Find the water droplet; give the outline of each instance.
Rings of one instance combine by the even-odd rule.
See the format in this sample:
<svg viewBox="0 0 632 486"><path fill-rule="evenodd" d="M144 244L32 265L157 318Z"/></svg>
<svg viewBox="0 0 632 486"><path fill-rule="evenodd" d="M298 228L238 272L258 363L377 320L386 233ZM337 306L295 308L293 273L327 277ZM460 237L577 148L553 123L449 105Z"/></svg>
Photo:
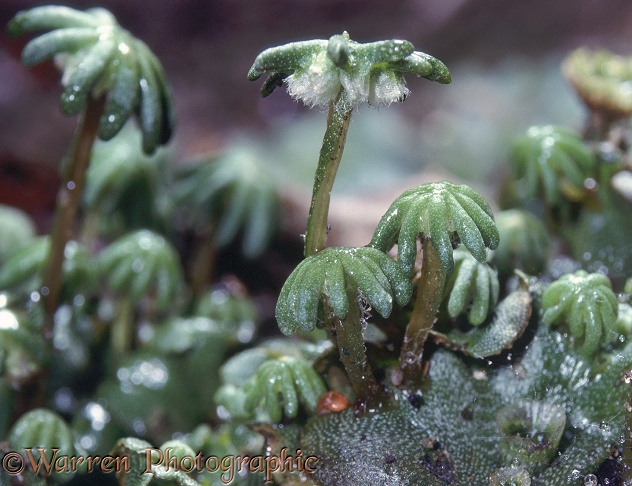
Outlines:
<svg viewBox="0 0 632 486"><path fill-rule="evenodd" d="M624 444L625 442L625 437L622 433L622 435L620 435L618 441L619 439L619 443Z"/></svg>
<svg viewBox="0 0 632 486"><path fill-rule="evenodd" d="M599 426L601 430L607 430L609 426L607 422L605 421L601 421Z"/></svg>
<svg viewBox="0 0 632 486"><path fill-rule="evenodd" d="M584 187L589 190L593 190L596 189L597 185L597 181L595 179L591 178L587 178L584 182Z"/></svg>
<svg viewBox="0 0 632 486"><path fill-rule="evenodd" d="M143 269L145 265L143 259L139 258L136 258L133 262L131 266L132 271L135 273L140 273Z"/></svg>
<svg viewBox="0 0 632 486"><path fill-rule="evenodd" d="M597 486L598 482L598 481L597 477L593 474L589 474L585 476L584 481L584 486Z"/></svg>
<svg viewBox="0 0 632 486"><path fill-rule="evenodd" d="M66 387L64 387L57 390L54 395L54 402L57 409L64 412L68 412L72 409L75 402L75 398L71 390Z"/></svg>
<svg viewBox="0 0 632 486"><path fill-rule="evenodd" d="M75 183L72 181L70 181L67 183L67 187L69 190L73 190L75 187Z"/></svg>
<svg viewBox="0 0 632 486"><path fill-rule="evenodd" d="M134 430L137 434L142 435L146 432L146 428L145 424L143 420L139 418L138 418L133 421L132 426Z"/></svg>
<svg viewBox="0 0 632 486"><path fill-rule="evenodd" d="M115 115L109 115L108 117L108 121L109 123L113 123L116 119Z"/></svg>
<svg viewBox="0 0 632 486"><path fill-rule="evenodd" d="M573 480L579 479L581 476L581 474L579 470L574 469L571 473L571 474L570 478Z"/></svg>
<svg viewBox="0 0 632 486"><path fill-rule="evenodd" d="M0 311L0 329L12 329L14 330L19 328L19 323L14 313L8 310L4 309Z"/></svg>
<svg viewBox="0 0 632 486"><path fill-rule="evenodd" d="M130 50L129 46L126 43L122 42L118 44L118 47L119 51L123 54L127 54Z"/></svg>

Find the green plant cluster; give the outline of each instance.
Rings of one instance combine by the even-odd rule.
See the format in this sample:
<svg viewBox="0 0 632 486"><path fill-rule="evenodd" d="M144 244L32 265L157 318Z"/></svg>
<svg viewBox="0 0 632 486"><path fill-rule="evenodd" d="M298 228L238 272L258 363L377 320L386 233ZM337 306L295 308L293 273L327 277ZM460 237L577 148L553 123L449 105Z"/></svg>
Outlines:
<svg viewBox="0 0 632 486"><path fill-rule="evenodd" d="M110 12L100 7L83 12L60 6L44 6L20 13L13 18L8 28L12 36L34 31L49 31L28 43L22 54L22 61L27 66L36 65L54 56L63 55L64 77L64 90L61 96L61 109L67 115L76 115L85 108L89 96L101 96L108 92L107 100L99 123L99 137L107 141L118 133L132 113L138 112L143 136L143 147L146 153L153 153L159 145L165 144L171 136L173 123L173 109L170 91L161 64L145 43L136 38L120 27Z"/></svg>
<svg viewBox="0 0 632 486"><path fill-rule="evenodd" d="M498 245L499 238L491 209L482 196L469 186L457 185L447 182L440 182L420 186L406 191L394 202L378 224L371 245L383 251L388 251L396 242L398 246L398 260L410 276L413 272L416 254L416 245L419 235L432 240L437 249L444 272L451 273L454 265L452 254L453 247L462 242L477 261L484 262L487 257L486 248L495 249Z"/></svg>
<svg viewBox="0 0 632 486"><path fill-rule="evenodd" d="M319 320L319 305L325 298L334 316L340 319L346 319L351 305L361 306L360 300L365 300L383 316L388 317L392 310L394 300L403 305L410 299L412 288L398 265L385 254L372 248L328 248L304 260L288 278L279 296L276 317L281 331L288 335L298 330L307 331L314 330Z"/></svg>
<svg viewBox="0 0 632 486"><path fill-rule="evenodd" d="M83 113L69 155L51 236L36 236L33 222L12 208L0 208L0 222L13 230L0 236L0 453L59 449L64 455L110 455L129 459L130 469L114 475L122 485L213 485L228 481L224 470L182 471L160 462L168 452L178 460L188 457L276 456L286 449L317 457L316 472L246 470L229 478L235 484L260 484L266 477L279 485L420 485L591 484L632 480L630 444L632 364L632 257L629 195L619 181L630 172L629 143L613 144L613 132L620 133L622 112L603 118L582 136L556 126L531 127L512 150L513 175L496 219L487 199L471 186L438 180L405 190L387 209L365 247L327 246L329 201L353 113L358 107L403 101L409 92L403 75L412 74L445 84L452 78L445 64L401 39L358 44L346 34L269 48L257 56L247 76L253 82L265 74L263 97L286 82L290 95L308 104L329 107L304 240L304 258L284 281L250 298L247 278L279 255L270 249L283 207L275 179L254 153L239 146L204 155L172 172L172 151L158 148L168 142L173 124L170 89L155 55L100 8L81 12L63 7L38 7L17 14L8 27L12 34L47 30L24 47L23 62L31 66L54 56L64 62L62 109L68 115ZM622 59L588 55L574 53L564 67L575 87L596 72L606 85L589 78L591 115L613 112L611 99L629 79ZM13 477L0 470L1 484L85 484L93 478L86 470L33 473L28 468ZM222 268L233 252L254 269L236 277ZM274 299L278 338L268 326L258 338L262 317L270 323ZM155 460L146 467L147 449Z"/></svg>
<svg viewBox="0 0 632 486"><path fill-rule="evenodd" d="M290 94L310 106L327 104L335 99L341 89L345 92L348 103L353 107L365 102L374 105L402 101L409 93L403 75L409 73L443 83L449 83L451 79L448 69L441 61L427 54L416 51L410 42L403 40L387 40L364 44L352 41L346 31L341 35L334 35L328 40L314 40L292 43L268 49L258 55L248 74L248 79L255 81L264 74L269 74L261 90L262 96L267 96L286 81Z"/></svg>
<svg viewBox="0 0 632 486"><path fill-rule="evenodd" d="M542 297L542 303L544 311L542 318L543 323L550 325L559 321L564 321L568 324L570 332L576 339L583 342L582 349L588 354L594 354L600 346L613 340L618 336L616 324L618 311L618 302L607 277L601 274L589 274L581 270L572 274L565 275L553 283L547 288Z"/></svg>
<svg viewBox="0 0 632 486"><path fill-rule="evenodd" d="M498 300L499 292L498 274L486 263L479 262L469 253L463 250L454 252L455 268L453 274L447 282L444 291L447 296L447 312L454 319L469 309L468 320L472 325L477 326L483 323Z"/></svg>

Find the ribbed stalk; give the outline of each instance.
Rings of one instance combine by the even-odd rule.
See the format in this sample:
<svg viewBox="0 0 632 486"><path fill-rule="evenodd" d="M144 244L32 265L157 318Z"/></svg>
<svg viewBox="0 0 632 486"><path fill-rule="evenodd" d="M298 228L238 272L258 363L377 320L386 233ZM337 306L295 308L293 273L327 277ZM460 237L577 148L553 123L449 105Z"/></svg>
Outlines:
<svg viewBox="0 0 632 486"><path fill-rule="evenodd" d="M404 376L404 384L415 387L420 385L423 372L423 350L428 334L434 323L441 301L445 283L446 275L441 264L437 250L431 239L425 237L422 242L422 263L421 272L416 291L416 298L410 320L406 330L400 356L400 363Z"/></svg>
<svg viewBox="0 0 632 486"><path fill-rule="evenodd" d="M58 193L53 225L51 233L51 247L47 265L44 272L42 294L47 318L46 335L52 331L53 316L58 304L62 281L62 271L64 259L64 251L67 243L73 237L73 229L85 182L85 177L104 104L104 98L94 99L89 96L86 107L76 129L71 148L66 160L62 176L62 183Z"/></svg>
<svg viewBox="0 0 632 486"><path fill-rule="evenodd" d="M361 411L376 409L386 404L388 397L387 393L377 382L368 362L363 336L360 311L356 304L352 303L345 319L333 318L336 338L340 359L343 364L356 397L356 404Z"/></svg>
<svg viewBox="0 0 632 486"><path fill-rule="evenodd" d="M343 151L352 111L348 106L345 92L341 91L335 100L330 104L326 130L320 154L314 182L312 199L309 213L305 238L305 257L310 256L325 248L327 233L328 215L330 200L330 196Z"/></svg>

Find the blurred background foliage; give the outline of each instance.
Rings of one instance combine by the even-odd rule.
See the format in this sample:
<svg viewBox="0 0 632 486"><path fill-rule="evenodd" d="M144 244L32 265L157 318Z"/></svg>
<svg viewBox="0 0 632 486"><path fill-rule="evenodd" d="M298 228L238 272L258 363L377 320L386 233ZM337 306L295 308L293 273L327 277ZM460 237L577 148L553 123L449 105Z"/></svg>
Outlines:
<svg viewBox="0 0 632 486"><path fill-rule="evenodd" d="M384 161L389 162L388 183L417 172L438 169L492 191L499 178L497 168L505 165L510 141L532 124L553 123L579 130L585 117L580 103L560 73L560 62L569 51L579 46L603 47L622 54L632 53L632 4L624 0L579 0L570 5L565 0L520 2L459 0L349 1L318 0L251 2L232 0L167 0L154 4L116 0L69 0L62 3L79 9L100 5L110 9L124 27L145 40L162 61L174 91L178 124L173 144L178 160L220 148L238 137L248 137L270 161L277 162L290 177L309 186L325 120L321 113L306 116L306 108L283 95L260 100L257 88L249 84L245 75L252 60L263 47L313 37L325 38L346 30L361 43L383 38L409 39L416 48L443 59L452 72L453 82L449 87L408 80L412 93L407 102L376 113L375 109L363 108L354 117L342 169L334 191L347 191L357 181L363 194L384 182ZM11 39L2 31L0 45L0 202L18 205L36 217L42 230L48 225L47 213L54 201L50 180L70 138L74 120L63 117L58 108L58 78L51 63L26 71L19 63L19 53L26 39ZM18 10L46 3L42 1L4 0L0 5L0 24L4 25ZM358 174L353 165L364 167L359 181L344 174Z"/></svg>

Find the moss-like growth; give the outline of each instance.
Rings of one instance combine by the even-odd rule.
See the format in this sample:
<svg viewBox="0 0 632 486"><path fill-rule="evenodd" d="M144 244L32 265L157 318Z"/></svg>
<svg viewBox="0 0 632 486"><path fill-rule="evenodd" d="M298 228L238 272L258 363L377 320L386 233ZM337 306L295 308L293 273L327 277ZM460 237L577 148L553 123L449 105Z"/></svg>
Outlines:
<svg viewBox="0 0 632 486"><path fill-rule="evenodd" d="M572 335L579 343L583 352L589 355L596 353L600 347L614 340L617 336L617 319L618 305L609 280L603 274L590 274L582 270L563 276L547 288L542 299L543 312L542 321L548 325L561 322L566 323Z"/></svg>
<svg viewBox="0 0 632 486"><path fill-rule="evenodd" d="M451 274L454 264L452 254L454 245L462 243L478 261L485 262L487 257L487 248L494 249L498 246L499 238L498 231L494 223L492 211L488 204L480 194L467 185L456 185L446 181L422 185L404 192L390 207L379 222L370 245L387 252L396 242L398 246L398 261L409 275L414 274L414 265L417 253L417 242L420 238L432 240L440 259L442 270L447 274Z"/></svg>
<svg viewBox="0 0 632 486"><path fill-rule="evenodd" d="M551 252L551 240L546 227L542 221L525 210L519 209L511 209L495 214L495 219L500 235L500 242L493 255L492 261L502 275L509 276L517 269L526 272L531 275L537 275L544 270Z"/></svg>
<svg viewBox="0 0 632 486"><path fill-rule="evenodd" d="M468 309L468 321L473 325L477 326L483 323L498 301L499 293L499 286L497 274L488 264L479 262L466 250L459 249L454 252L455 267L452 274L446 283L444 291L448 314L453 318L457 317Z"/></svg>
<svg viewBox="0 0 632 486"><path fill-rule="evenodd" d="M626 117L632 115L632 94L629 89L629 84L632 80L632 58L624 56L619 56L605 50L592 50L584 48L580 48L571 53L566 59L563 66L563 71L584 103L593 110L601 112L610 118Z"/></svg>
<svg viewBox="0 0 632 486"><path fill-rule="evenodd" d="M385 254L375 249L366 248L329 248L301 262L286 282L279 297L276 316L282 333L289 335L298 330L309 331L314 329L318 323L319 303L325 300L336 318L344 320L352 306L358 307L361 300L365 300L382 315L387 318L390 314L395 300L401 305L407 303L410 298L412 287L395 262Z"/></svg>
<svg viewBox="0 0 632 486"><path fill-rule="evenodd" d="M522 184L523 197L536 198L540 193L544 194L546 203L550 205L559 205L569 201L581 199L584 189L584 182L592 173L596 165L595 158L578 135L562 127L548 125L531 127L526 134L515 142L512 154L513 170L515 178Z"/></svg>
<svg viewBox="0 0 632 486"><path fill-rule="evenodd" d="M153 292L157 308L164 309L173 304L182 286L182 277L177 253L170 243L161 236L148 230L140 230L120 238L105 249L99 256L99 262L100 272L107 281L109 287L120 295L136 301Z"/></svg>
<svg viewBox="0 0 632 486"><path fill-rule="evenodd" d="M120 26L110 12L100 7L83 12L60 6L43 6L18 13L9 24L8 29L13 36L33 31L50 31L27 43L22 54L23 63L27 66L34 66L54 56L62 61L64 90L61 96L61 109L67 115L76 115L87 107L88 97L97 98L107 93L108 98L100 116L98 133L101 139L108 140L117 134L134 111L138 110L143 136L143 148L148 153L154 152L158 145L165 144L171 136L173 125L173 109L170 91L161 65L145 43L134 37Z"/></svg>
<svg viewBox="0 0 632 486"><path fill-rule="evenodd" d="M297 416L299 409L299 401L304 405L308 412L314 414L319 397L326 391L321 379L314 371L309 363L302 359L287 356L276 359L269 360L260 365L254 377L245 386L245 410L252 413L261 404L273 423L280 422L282 414L289 418L293 418Z"/></svg>

